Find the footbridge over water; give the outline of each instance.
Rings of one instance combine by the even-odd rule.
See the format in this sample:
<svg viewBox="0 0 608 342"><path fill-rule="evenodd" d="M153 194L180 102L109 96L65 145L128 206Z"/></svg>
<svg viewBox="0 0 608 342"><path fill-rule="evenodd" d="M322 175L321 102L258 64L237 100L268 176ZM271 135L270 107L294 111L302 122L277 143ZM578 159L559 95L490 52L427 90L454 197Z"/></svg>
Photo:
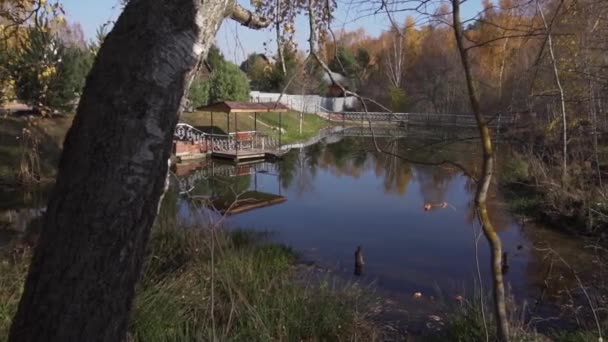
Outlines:
<svg viewBox="0 0 608 342"><path fill-rule="evenodd" d="M337 122L369 124L370 123L377 125L382 124L394 125L403 127L416 126L439 127L476 128L477 123L474 115L431 113L403 113L381 112L357 112L353 111L337 112L329 112L325 111L317 114L328 120ZM488 126L492 128L499 128L513 123L513 116L499 114L488 118Z"/></svg>

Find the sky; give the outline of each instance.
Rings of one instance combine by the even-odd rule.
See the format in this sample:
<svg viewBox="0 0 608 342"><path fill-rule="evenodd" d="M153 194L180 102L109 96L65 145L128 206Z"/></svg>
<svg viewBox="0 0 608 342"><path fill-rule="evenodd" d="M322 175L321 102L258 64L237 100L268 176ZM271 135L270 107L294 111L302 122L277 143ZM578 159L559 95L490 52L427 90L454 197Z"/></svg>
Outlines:
<svg viewBox="0 0 608 342"><path fill-rule="evenodd" d="M216 43L227 59L238 64L245 59L247 55L253 52L258 52L273 55L276 49L275 34L272 28L257 31L246 28L231 20L225 20L216 37ZM119 0L61 0L65 10L67 19L71 22L78 22L82 25L86 39L95 38L96 30L105 23L110 23L118 17L121 11ZM363 27L370 36L377 36L391 26L386 13L371 15L361 6L366 6L364 0L362 5L356 6L352 4L354 0L339 0L333 23L334 29L354 30ZM296 31L295 40L300 50L307 50L308 28L308 18L301 17L296 20ZM469 0L463 7L463 18L472 17L479 9L481 0ZM402 12L395 15L394 20L399 23L403 23L407 14L415 17L415 13ZM247 8L251 8L249 1L238 0ZM268 48L265 49L264 42Z"/></svg>

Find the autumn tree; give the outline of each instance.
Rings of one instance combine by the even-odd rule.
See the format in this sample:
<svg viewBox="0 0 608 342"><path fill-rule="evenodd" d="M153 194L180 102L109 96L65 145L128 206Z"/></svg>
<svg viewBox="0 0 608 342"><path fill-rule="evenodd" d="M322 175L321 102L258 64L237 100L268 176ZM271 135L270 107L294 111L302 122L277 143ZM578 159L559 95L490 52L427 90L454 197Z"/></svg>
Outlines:
<svg viewBox="0 0 608 342"><path fill-rule="evenodd" d="M272 87L270 79L273 67L265 57L257 53L251 53L248 57L240 66L241 70L246 73L251 82L250 85L253 90L264 91L271 91Z"/></svg>
<svg viewBox="0 0 608 342"><path fill-rule="evenodd" d="M90 69L94 55L80 40L79 45L67 39L61 39L53 33L30 28L28 34L28 41L12 69L15 81L15 90L18 98L44 113L53 110L67 110L72 108L71 104L79 95L84 85L84 80Z"/></svg>
<svg viewBox="0 0 608 342"><path fill-rule="evenodd" d="M29 54L28 58L37 53L31 50L48 49L48 46L38 46L38 44L51 41L49 32L64 25L63 12L62 8L57 2L51 3L45 0L0 0L0 105L15 97L17 70L21 71L22 63L24 58L23 54ZM44 88L46 82L55 71L55 65L46 63L54 61L49 56L39 65L29 65L28 72L34 72L32 69L39 73L36 76L42 84L39 88Z"/></svg>

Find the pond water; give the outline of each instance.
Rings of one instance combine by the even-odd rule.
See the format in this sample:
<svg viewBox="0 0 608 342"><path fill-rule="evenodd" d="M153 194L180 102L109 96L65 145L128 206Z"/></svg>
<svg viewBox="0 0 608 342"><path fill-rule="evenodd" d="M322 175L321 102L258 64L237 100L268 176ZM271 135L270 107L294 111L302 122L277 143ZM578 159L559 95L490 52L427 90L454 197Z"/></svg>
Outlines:
<svg viewBox="0 0 608 342"><path fill-rule="evenodd" d="M447 298L470 293L478 286L480 275L485 292L490 292L490 266L488 245L481 234L472 209L472 203L476 184L459 169L448 164L434 166L426 164L447 159L457 162L472 172L480 168L477 144L444 144L428 138L379 139L378 143L382 149L408 159L375 152L372 139L347 137L336 135L311 146L292 150L277 164L265 163L235 167L208 160L195 164L180 165L176 171L181 183L181 190L196 198L234 198L234 193L248 193L244 211L227 217L228 226L272 232L273 239L292 247L307 260L330 270L344 279L370 284L378 291L402 303L421 302L441 292ZM573 263L585 265L581 244L563 235L530 225L523 225L509 213L499 193L493 190L489 205L490 215L508 254L509 264L506 280L518 300L533 301L541 295L550 266L545 254L534 247L553 247ZM358 245L362 247L365 263L362 276L354 276L354 253ZM184 196L179 205L181 216L191 216L192 207ZM537 307L538 311L555 310L558 300L552 298L551 307ZM261 194L259 203L248 200L253 194ZM415 292L423 293L423 300L412 298ZM432 204L431 210L425 210L425 204ZM271 198L279 199L272 205Z"/></svg>
<svg viewBox="0 0 608 342"><path fill-rule="evenodd" d="M463 142L447 144L444 137L424 136L378 139L377 145L388 153L377 153L372 139L346 136L340 133L327 136L312 145L292 150L276 163L255 163L236 166L209 159L175 166L173 191L181 193L177 201L177 213L183 220L213 216L218 217L218 213L192 203L212 202L216 209L233 211L226 219L228 226L270 232L273 240L290 246L308 261L348 282L353 281L370 286L384 297L406 307L410 314L418 309L423 316L437 308L439 293L448 300L458 295L469 295L482 284L485 293L491 292L489 249L477 223L472 208L476 183L451 164L431 165L443 160L452 160L473 173L479 170L479 152L476 144ZM539 248L553 248L581 274L592 280L596 272L590 254L579 240L529 224L524 225L509 213L499 192L493 189L489 201L489 212L507 253L510 266L505 278L518 303L528 301L536 314L544 317L555 314L569 300L558 294L578 286L571 273ZM27 220L42 215L46 189L35 194L0 193L0 224L11 224L22 231L31 223ZM354 253L358 246L362 247L365 264L361 275L354 275ZM0 249L13 236L0 230ZM229 206L235 195L240 193L238 206ZM508 154L498 150L498 162ZM414 298L419 291L423 298ZM575 290L568 295L578 296ZM540 305L534 303L542 297Z"/></svg>

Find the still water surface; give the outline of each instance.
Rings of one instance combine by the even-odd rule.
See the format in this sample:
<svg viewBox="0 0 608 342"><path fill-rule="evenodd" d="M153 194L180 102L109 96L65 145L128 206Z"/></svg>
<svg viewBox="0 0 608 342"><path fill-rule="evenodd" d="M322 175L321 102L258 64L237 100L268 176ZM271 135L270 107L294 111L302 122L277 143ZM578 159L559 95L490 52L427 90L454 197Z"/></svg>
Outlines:
<svg viewBox="0 0 608 342"><path fill-rule="evenodd" d="M189 220L201 214L200 205L193 205L192 198L212 198L230 198L235 191L248 198L244 203L251 209L227 217L228 226L270 232L273 240L294 248L305 261L310 261L347 281L355 280L365 285L371 284L376 291L405 305L416 306L441 292L447 298L463 294L469 296L482 280L485 292L490 292L489 250L483 236L476 240L480 232L471 207L476 184L459 169L448 164L428 165L430 163L447 159L457 162L474 174L480 167L476 144L445 144L426 138L379 139L381 149L406 158L398 158L385 153L376 153L370 139L336 135L325 138L311 146L292 150L278 163L260 163L236 167L210 160L176 165L173 191L182 192L177 203L179 216ZM535 309L538 314L553 314L563 299L556 294L566 288L576 288L575 281L539 248L553 247L583 276L595 274L589 254L578 240L532 225L523 225L509 213L498 192L493 190L489 203L490 215L508 254L509 264L506 280L519 302L534 303L542 294L544 299ZM13 193L0 194L0 221L27 227L29 221L42 213L47 191L42 191L34 195L17 196ZM362 245L365 264L362 276L354 276L354 250ZM255 204L255 196L277 203L265 206ZM12 234L1 233L0 248L12 238ZM415 292L423 293L422 301L412 299ZM550 288L542 290L548 276ZM506 154L499 150L498 163ZM424 210L425 204L432 204L432 210ZM202 209L206 216L210 210Z"/></svg>
<svg viewBox="0 0 608 342"><path fill-rule="evenodd" d="M230 226L272 232L273 239L293 247L306 260L314 262L346 279L355 279L365 284L373 284L377 290L399 300L410 301L414 292L422 292L425 298L437 295L438 289L447 296L471 293L478 283L477 259L484 290L490 292L489 248L483 236L475 243L480 232L471 207L476 184L458 168L447 165L436 166L410 162L387 154L373 152L372 140L335 136L308 147L291 151L281 162L233 168L211 161L179 167L176 171L182 182L182 191L190 190L189 195L220 197L232 191L241 193L247 190L284 197L284 202L232 215L227 219ZM518 299L534 300L541 292L548 266L545 255L534 248L540 246L557 248L569 261L585 263L580 245L563 235L533 226L524 226L509 213L497 192L493 191L489 205L490 214L508 255L509 267L506 279ZM477 146L472 144L440 145L420 139L384 140L379 141L383 149L426 163L450 158L475 172L478 163ZM365 259L363 276L354 276L354 250L362 245ZM180 205L182 215L190 214L191 207L184 198ZM424 210L425 204L434 204L431 210Z"/></svg>

